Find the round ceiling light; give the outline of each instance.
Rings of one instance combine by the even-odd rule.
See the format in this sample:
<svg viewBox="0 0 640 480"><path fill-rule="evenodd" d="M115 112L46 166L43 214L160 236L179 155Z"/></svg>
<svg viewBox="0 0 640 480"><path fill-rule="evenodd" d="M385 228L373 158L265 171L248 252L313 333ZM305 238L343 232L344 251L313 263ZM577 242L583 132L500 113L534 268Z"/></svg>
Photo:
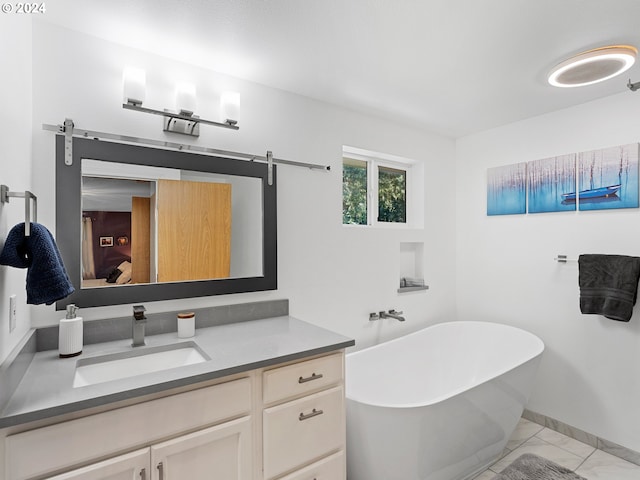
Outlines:
<svg viewBox="0 0 640 480"><path fill-rule="evenodd" d="M558 87L578 87L597 83L609 79L626 71L633 65L638 52L635 47L627 45L614 45L593 49L576 55L554 67L548 77L548 82L552 85Z"/></svg>

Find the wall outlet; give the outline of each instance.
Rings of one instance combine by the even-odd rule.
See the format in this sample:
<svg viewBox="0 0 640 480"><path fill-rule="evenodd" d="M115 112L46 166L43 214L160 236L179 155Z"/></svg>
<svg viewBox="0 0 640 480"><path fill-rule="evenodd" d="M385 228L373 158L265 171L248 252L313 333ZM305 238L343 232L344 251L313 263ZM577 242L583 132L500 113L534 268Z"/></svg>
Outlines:
<svg viewBox="0 0 640 480"><path fill-rule="evenodd" d="M9 300L9 331L10 333L15 329L16 325L16 296L15 294L10 296Z"/></svg>

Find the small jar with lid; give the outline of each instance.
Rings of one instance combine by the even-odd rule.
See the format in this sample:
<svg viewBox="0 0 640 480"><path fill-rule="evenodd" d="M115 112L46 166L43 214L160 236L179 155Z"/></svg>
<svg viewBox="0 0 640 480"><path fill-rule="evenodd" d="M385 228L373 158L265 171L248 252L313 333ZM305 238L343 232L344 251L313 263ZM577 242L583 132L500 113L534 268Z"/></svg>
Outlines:
<svg viewBox="0 0 640 480"><path fill-rule="evenodd" d="M177 330L179 338L189 338L195 335L195 312L189 312L187 313L179 313L177 316Z"/></svg>

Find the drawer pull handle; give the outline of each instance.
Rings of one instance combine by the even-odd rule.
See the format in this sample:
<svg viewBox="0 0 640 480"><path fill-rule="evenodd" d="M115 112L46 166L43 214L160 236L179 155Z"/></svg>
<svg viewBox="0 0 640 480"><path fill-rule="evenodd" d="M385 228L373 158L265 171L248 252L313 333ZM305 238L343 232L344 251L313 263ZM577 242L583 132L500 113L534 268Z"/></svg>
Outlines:
<svg viewBox="0 0 640 480"><path fill-rule="evenodd" d="M146 469L144 468L142 468L140 472L140 474L141 480L146 480Z"/></svg>
<svg viewBox="0 0 640 480"><path fill-rule="evenodd" d="M319 374L313 373L312 375L308 377L304 377L300 376L298 380L299 385L300 384L304 383L323 378L323 374Z"/></svg>
<svg viewBox="0 0 640 480"><path fill-rule="evenodd" d="M159 472L159 480L163 480L164 479L164 475L163 464L161 461L159 464L158 462L157 468Z"/></svg>
<svg viewBox="0 0 640 480"><path fill-rule="evenodd" d="M299 416L299 420L302 421L309 419L316 416L324 414L323 410L316 410L315 408L308 414L300 413Z"/></svg>

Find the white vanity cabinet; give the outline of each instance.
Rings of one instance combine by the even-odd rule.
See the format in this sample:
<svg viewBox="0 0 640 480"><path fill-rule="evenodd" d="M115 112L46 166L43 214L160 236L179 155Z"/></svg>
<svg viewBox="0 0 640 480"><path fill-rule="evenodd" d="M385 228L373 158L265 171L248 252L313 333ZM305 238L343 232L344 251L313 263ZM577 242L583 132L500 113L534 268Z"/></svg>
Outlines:
<svg viewBox="0 0 640 480"><path fill-rule="evenodd" d="M163 479L208 478L207 476L179 476L189 455L204 459L213 468L236 469L238 475L228 479L252 480L252 424L253 414L252 393L253 389L252 376L227 382L62 422L8 436L5 441L6 480L27 480L67 471L69 476L62 475L57 478L83 478L84 467L89 472L86 478L115 479L125 478L139 480L159 479L158 463L162 462L166 473L173 469L179 475L165 475ZM125 476L135 468L129 464L128 453L147 448L146 477ZM194 468L203 468L201 463L194 462Z"/></svg>
<svg viewBox="0 0 640 480"><path fill-rule="evenodd" d="M263 377L263 471L265 480L280 478L300 480L342 480L346 479L344 451L346 438L344 392L344 353L338 353L264 371Z"/></svg>
<svg viewBox="0 0 640 480"><path fill-rule="evenodd" d="M122 455L62 474L47 478L47 480L174 480L189 479L222 478L226 480L251 480L251 425L250 416L239 419L182 436L128 454Z"/></svg>
<svg viewBox="0 0 640 480"><path fill-rule="evenodd" d="M333 353L267 368L254 370L190 387L169 395L156 394L153 399L116 408L80 417L71 413L48 425L25 426L0 435L0 441L4 440L5 470L0 469L0 480L201 480L215 478L230 480L346 480L345 446L344 350Z"/></svg>

